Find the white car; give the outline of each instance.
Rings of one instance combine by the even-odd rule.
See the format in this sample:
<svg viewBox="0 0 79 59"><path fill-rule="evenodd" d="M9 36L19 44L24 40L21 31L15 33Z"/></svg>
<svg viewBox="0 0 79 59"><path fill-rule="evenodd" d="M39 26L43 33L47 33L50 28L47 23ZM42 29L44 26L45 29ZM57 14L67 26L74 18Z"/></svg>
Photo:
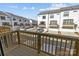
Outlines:
<svg viewBox="0 0 79 59"><path fill-rule="evenodd" d="M21 32L22 31L26 30L24 28L20 28Z"/></svg>

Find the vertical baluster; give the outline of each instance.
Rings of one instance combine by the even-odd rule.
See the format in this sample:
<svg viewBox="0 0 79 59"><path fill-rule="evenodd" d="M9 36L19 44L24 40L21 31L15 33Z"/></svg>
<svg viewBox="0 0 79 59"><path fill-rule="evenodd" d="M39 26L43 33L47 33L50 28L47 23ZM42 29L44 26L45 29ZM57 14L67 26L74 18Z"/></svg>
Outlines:
<svg viewBox="0 0 79 59"><path fill-rule="evenodd" d="M35 49L37 44L36 43L36 36L35 34L35 36L34 45Z"/></svg>
<svg viewBox="0 0 79 59"><path fill-rule="evenodd" d="M14 38L15 40L14 35L14 33L12 33L11 37L12 35L12 40L11 38L13 45L14 43Z"/></svg>
<svg viewBox="0 0 79 59"><path fill-rule="evenodd" d="M13 44L12 33L10 33L10 34L11 46Z"/></svg>
<svg viewBox="0 0 79 59"><path fill-rule="evenodd" d="M44 52L45 50L45 39L46 41L45 37L47 36L44 36L44 40L43 38L44 44L43 42Z"/></svg>
<svg viewBox="0 0 79 59"><path fill-rule="evenodd" d="M27 33L27 45L29 45L29 37Z"/></svg>
<svg viewBox="0 0 79 59"><path fill-rule="evenodd" d="M34 39L32 35L31 33L31 35L30 44L32 48L32 40Z"/></svg>
<svg viewBox="0 0 79 59"><path fill-rule="evenodd" d="M8 48L8 45L6 35L3 36L4 40L4 43L6 48Z"/></svg>
<svg viewBox="0 0 79 59"><path fill-rule="evenodd" d="M32 43L33 47L34 47L35 35L32 34L34 39L33 38Z"/></svg>
<svg viewBox="0 0 79 59"><path fill-rule="evenodd" d="M74 42L74 52L73 56L76 56L77 54L77 48L76 50L77 46L77 38Z"/></svg>
<svg viewBox="0 0 79 59"><path fill-rule="evenodd" d="M27 34L25 32L25 41L26 43L25 44L27 45Z"/></svg>
<svg viewBox="0 0 79 59"><path fill-rule="evenodd" d="M41 51L42 49L42 40L43 36L41 36Z"/></svg>
<svg viewBox="0 0 79 59"><path fill-rule="evenodd" d="M28 46L28 37L26 32L25 37L26 35L25 39L27 43L26 43Z"/></svg>
<svg viewBox="0 0 79 59"><path fill-rule="evenodd" d="M48 43L48 53L50 53L50 44L51 46L50 42L50 38L49 36Z"/></svg>
<svg viewBox="0 0 79 59"><path fill-rule="evenodd" d="M10 34L12 33L9 33L9 35L10 45L12 45L11 40L11 35Z"/></svg>
<svg viewBox="0 0 79 59"><path fill-rule="evenodd" d="M9 45L10 46L11 46L11 42L10 33L8 33L8 39L9 43L8 41Z"/></svg>
<svg viewBox="0 0 79 59"><path fill-rule="evenodd" d="M8 40L8 35L6 35L7 46L9 47Z"/></svg>
<svg viewBox="0 0 79 59"><path fill-rule="evenodd" d="M43 36L43 49L44 47L43 51L45 51L45 36Z"/></svg>
<svg viewBox="0 0 79 59"><path fill-rule="evenodd" d="M61 54L62 50L62 38L59 40L61 40L60 45L60 56L62 53Z"/></svg>
<svg viewBox="0 0 79 59"><path fill-rule="evenodd" d="M38 38L38 54L40 54L41 46L41 35L39 33Z"/></svg>
<svg viewBox="0 0 79 59"><path fill-rule="evenodd" d="M31 34L29 34L29 46L31 46L31 41L32 39Z"/></svg>
<svg viewBox="0 0 79 59"><path fill-rule="evenodd" d="M45 52L47 52L47 37L46 35L45 42Z"/></svg>
<svg viewBox="0 0 79 59"><path fill-rule="evenodd" d="M1 41L1 36L0 39L0 45L1 55L4 56L4 53ZM2 38L2 40L3 40L3 39Z"/></svg>
<svg viewBox="0 0 79 59"><path fill-rule="evenodd" d="M18 30L17 32L18 44L20 44L20 32ZM15 41L16 41L16 40L15 39Z"/></svg>
<svg viewBox="0 0 79 59"><path fill-rule="evenodd" d="M52 39L52 52L51 52L53 55L53 51L54 47L53 49L54 43L54 36Z"/></svg>
<svg viewBox="0 0 79 59"><path fill-rule="evenodd" d="M32 39L34 39L31 33L29 38L30 42L30 46L32 47Z"/></svg>
<svg viewBox="0 0 79 59"><path fill-rule="evenodd" d="M11 43L10 32L8 38L9 36L9 44L11 47Z"/></svg>
<svg viewBox="0 0 79 59"><path fill-rule="evenodd" d="M36 35L36 48L38 48L38 35Z"/></svg>
<svg viewBox="0 0 79 59"><path fill-rule="evenodd" d="M75 39L75 43L74 52L76 52L72 55L77 56L79 56L79 38L77 39Z"/></svg>
<svg viewBox="0 0 79 59"><path fill-rule="evenodd" d="M8 43L10 43L9 38L9 33L7 33L6 37L8 46L8 48L10 44Z"/></svg>
<svg viewBox="0 0 79 59"><path fill-rule="evenodd" d="M3 35L1 35L2 43L4 50L6 48L4 40Z"/></svg>
<svg viewBox="0 0 79 59"><path fill-rule="evenodd" d="M33 43L35 39L33 34L32 33L32 37L31 44L32 42L32 47L34 47L34 44Z"/></svg>
<svg viewBox="0 0 79 59"><path fill-rule="evenodd" d="M30 38L29 36L30 36L28 33L28 47L30 43L30 39L29 41Z"/></svg>
<svg viewBox="0 0 79 59"><path fill-rule="evenodd" d="M42 36L41 42L42 44L41 45L43 51L44 49L44 36Z"/></svg>
<svg viewBox="0 0 79 59"><path fill-rule="evenodd" d="M35 35L32 34L34 39L33 39L32 43L34 48L36 47L34 47L35 39Z"/></svg>
<svg viewBox="0 0 79 59"><path fill-rule="evenodd" d="M66 50L67 42L67 38L65 41L64 53L65 56Z"/></svg>
<svg viewBox="0 0 79 59"><path fill-rule="evenodd" d="M71 54L72 44L73 40L70 40L70 45L69 50L69 54L67 55L71 55L70 52Z"/></svg>
<svg viewBox="0 0 79 59"><path fill-rule="evenodd" d="M58 51L57 50L58 42L58 38L56 38L56 45L55 50L55 54L56 56Z"/></svg>
<svg viewBox="0 0 79 59"><path fill-rule="evenodd" d="M31 41L32 39L31 34L29 34L29 46L31 46Z"/></svg>

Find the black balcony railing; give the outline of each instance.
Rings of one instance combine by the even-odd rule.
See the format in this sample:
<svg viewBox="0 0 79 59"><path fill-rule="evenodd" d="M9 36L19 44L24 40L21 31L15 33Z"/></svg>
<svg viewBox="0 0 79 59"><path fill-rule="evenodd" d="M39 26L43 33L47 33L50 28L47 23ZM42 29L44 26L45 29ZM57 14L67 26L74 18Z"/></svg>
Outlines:
<svg viewBox="0 0 79 59"><path fill-rule="evenodd" d="M17 45L20 44L24 45L31 48L36 50L38 53L39 55L41 51L42 52L45 53L49 55L53 55L56 56L56 55L61 56L65 56L69 55L67 56L77 55L75 56L79 55L79 37L68 36L56 34L48 34L44 33L32 32L20 31L16 31L14 32L10 32L1 34L0 37L0 42L1 40L0 45L1 50L0 48L1 52L0 51L1 55L5 55L5 54L7 50L13 47L17 44Z"/></svg>

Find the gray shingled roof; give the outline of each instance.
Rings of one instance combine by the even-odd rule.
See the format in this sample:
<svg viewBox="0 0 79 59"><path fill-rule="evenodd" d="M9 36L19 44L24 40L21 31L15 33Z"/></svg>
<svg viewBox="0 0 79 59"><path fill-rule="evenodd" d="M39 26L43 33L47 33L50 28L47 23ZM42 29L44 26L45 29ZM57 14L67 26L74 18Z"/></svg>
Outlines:
<svg viewBox="0 0 79 59"><path fill-rule="evenodd" d="M0 10L0 14L8 16L5 12L1 11Z"/></svg>
<svg viewBox="0 0 79 59"><path fill-rule="evenodd" d="M6 12L8 14L12 16L21 18L26 19L28 20L29 19L21 16L16 15L12 13Z"/></svg>
<svg viewBox="0 0 79 59"><path fill-rule="evenodd" d="M24 17L13 14L13 13L0 11L0 14L4 14L4 15L17 17L21 18L25 20L29 20L28 21L30 20L35 21L35 20Z"/></svg>
<svg viewBox="0 0 79 59"><path fill-rule="evenodd" d="M38 15L47 14L58 13L60 12L60 9L56 9L58 10L52 10L48 11L47 9L47 11L43 11L38 14Z"/></svg>
<svg viewBox="0 0 79 59"><path fill-rule="evenodd" d="M6 12L8 14L15 17L21 17L12 13Z"/></svg>
<svg viewBox="0 0 79 59"><path fill-rule="evenodd" d="M38 15L47 14L59 13L63 11L74 10L79 9L79 5L75 5L77 6L72 6L60 8L55 10L49 10L51 11L46 10L48 11L43 11L38 14Z"/></svg>
<svg viewBox="0 0 79 59"><path fill-rule="evenodd" d="M74 5L76 6L72 6L61 8L59 9L62 11L73 10L79 9L79 5Z"/></svg>

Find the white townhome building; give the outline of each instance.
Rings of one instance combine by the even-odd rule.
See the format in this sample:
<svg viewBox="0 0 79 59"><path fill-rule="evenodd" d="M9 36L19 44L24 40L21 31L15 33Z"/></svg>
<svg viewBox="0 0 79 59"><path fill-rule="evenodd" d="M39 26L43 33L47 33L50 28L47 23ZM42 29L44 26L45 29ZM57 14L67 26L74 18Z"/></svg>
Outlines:
<svg viewBox="0 0 79 59"><path fill-rule="evenodd" d="M51 10L43 11L38 14L38 26L43 28L47 31L53 31L66 32L79 32L79 5L75 5L77 6L72 6L60 8L59 9Z"/></svg>
<svg viewBox="0 0 79 59"><path fill-rule="evenodd" d="M11 13L7 12L0 11L0 26L7 26L11 28L11 30L16 30L20 28L25 28L30 27L30 19L16 15ZM33 23L33 22L32 21L32 23Z"/></svg>
<svg viewBox="0 0 79 59"><path fill-rule="evenodd" d="M11 27L11 21L9 16L1 11L0 12L0 26L6 26L4 25L9 26Z"/></svg>

